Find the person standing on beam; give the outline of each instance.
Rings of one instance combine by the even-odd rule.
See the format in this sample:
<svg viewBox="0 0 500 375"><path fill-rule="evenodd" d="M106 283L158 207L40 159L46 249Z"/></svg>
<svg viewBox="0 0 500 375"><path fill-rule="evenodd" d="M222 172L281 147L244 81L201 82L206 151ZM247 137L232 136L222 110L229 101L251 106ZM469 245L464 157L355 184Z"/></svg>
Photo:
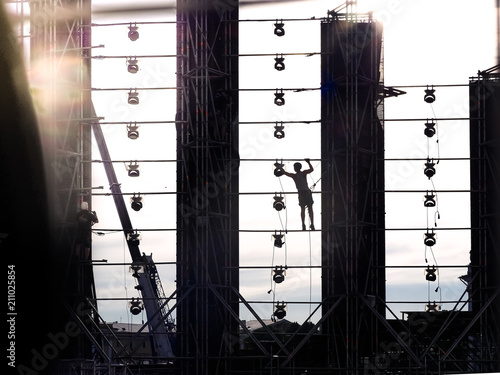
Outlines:
<svg viewBox="0 0 500 375"><path fill-rule="evenodd" d="M310 169L302 170L302 164L299 162L295 162L294 167L295 173L290 173L283 170L283 174L293 179L295 183L298 193L299 206L301 207L301 212L302 230L306 230L305 219L305 211L307 206L309 215L310 223L310 229L315 231L314 223L313 202L312 193L307 184L307 175L315 170L314 169L310 162L309 157L304 159L308 165Z"/></svg>

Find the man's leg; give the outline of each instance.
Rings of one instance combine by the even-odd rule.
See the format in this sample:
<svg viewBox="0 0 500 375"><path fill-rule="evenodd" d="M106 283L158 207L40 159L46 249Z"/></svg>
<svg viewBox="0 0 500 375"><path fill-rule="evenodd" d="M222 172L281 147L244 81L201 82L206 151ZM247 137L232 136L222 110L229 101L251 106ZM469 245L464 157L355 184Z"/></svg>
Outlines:
<svg viewBox="0 0 500 375"><path fill-rule="evenodd" d="M302 226L302 230L306 230L305 221L305 206L301 206L301 214Z"/></svg>
<svg viewBox="0 0 500 375"><path fill-rule="evenodd" d="M314 223L314 216L312 204L309 206L308 207L310 222L310 228L311 230L315 230Z"/></svg>

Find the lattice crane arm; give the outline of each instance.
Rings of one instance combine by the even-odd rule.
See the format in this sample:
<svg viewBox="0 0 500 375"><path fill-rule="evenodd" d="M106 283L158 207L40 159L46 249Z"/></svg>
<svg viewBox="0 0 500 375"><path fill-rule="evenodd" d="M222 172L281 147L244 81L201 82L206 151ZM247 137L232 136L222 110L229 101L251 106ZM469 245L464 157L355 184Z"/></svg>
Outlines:
<svg viewBox="0 0 500 375"><path fill-rule="evenodd" d="M163 290L158 288L159 281L159 277L157 273L151 274L151 269L157 270L151 256L141 255L138 241L133 240L130 236L134 232L130 218L124 201L119 182L118 182L100 123L97 120L92 122L92 128L105 170L117 211L123 230L132 260L132 265L141 265L143 272L137 275L139 285L138 289L141 293L148 320L150 331L154 331L153 339L154 343L153 348L156 356L166 359L174 357L168 336L167 320L169 311L165 311L162 301L163 297ZM92 117L97 118L94 107L92 105Z"/></svg>

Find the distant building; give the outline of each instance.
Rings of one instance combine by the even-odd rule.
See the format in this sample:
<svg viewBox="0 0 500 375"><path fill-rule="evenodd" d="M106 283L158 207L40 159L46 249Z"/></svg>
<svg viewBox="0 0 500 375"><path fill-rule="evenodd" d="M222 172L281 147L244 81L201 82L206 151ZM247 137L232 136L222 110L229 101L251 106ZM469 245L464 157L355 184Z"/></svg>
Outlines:
<svg viewBox="0 0 500 375"><path fill-rule="evenodd" d="M100 326L104 335L102 345L106 352L109 358L117 360L123 358L123 359L132 358L139 359L145 363L149 362L153 356L150 334L147 325L143 328L144 324L130 323L123 323L113 322Z"/></svg>

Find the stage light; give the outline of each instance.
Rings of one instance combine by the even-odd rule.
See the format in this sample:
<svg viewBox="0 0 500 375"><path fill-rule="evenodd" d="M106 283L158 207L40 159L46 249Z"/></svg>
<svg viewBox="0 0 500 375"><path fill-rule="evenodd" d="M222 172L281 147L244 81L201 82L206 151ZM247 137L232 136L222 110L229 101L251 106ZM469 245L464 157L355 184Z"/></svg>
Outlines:
<svg viewBox="0 0 500 375"><path fill-rule="evenodd" d="M140 196L140 195L136 197L134 193L134 196L130 198L131 206L131 208L135 211L140 211L143 207L143 197Z"/></svg>
<svg viewBox="0 0 500 375"><path fill-rule="evenodd" d="M425 164L424 170L424 174L430 179L431 178L435 175L436 171L434 165L435 167L435 163L434 163L429 159L427 159L427 161Z"/></svg>
<svg viewBox="0 0 500 375"><path fill-rule="evenodd" d="M427 137L431 138L432 137L436 134L435 123L433 122L426 122L425 125L424 133Z"/></svg>
<svg viewBox="0 0 500 375"><path fill-rule="evenodd" d="M139 136L139 126L135 124L129 123L131 124L127 125L127 130L128 138L134 140L138 138Z"/></svg>
<svg viewBox="0 0 500 375"><path fill-rule="evenodd" d="M135 41L139 38L138 27L136 24L132 25L131 23L129 27L128 37L131 41Z"/></svg>
<svg viewBox="0 0 500 375"><path fill-rule="evenodd" d="M281 22L276 21L276 22L274 25L275 29L274 30L274 34L280 37L285 35L284 24L281 20Z"/></svg>
<svg viewBox="0 0 500 375"><path fill-rule="evenodd" d="M279 71L281 71L285 69L284 59L285 61L285 59L282 54L281 57L276 57L275 60L274 68Z"/></svg>
<svg viewBox="0 0 500 375"><path fill-rule="evenodd" d="M284 127L282 124L283 124L281 121L281 125L280 124L279 126L277 122L274 128L275 129L274 133L274 137L278 138L276 139L281 139L285 137Z"/></svg>
<svg viewBox="0 0 500 375"><path fill-rule="evenodd" d="M281 266L276 266L274 270L273 271L273 281L277 283L281 283L285 280L286 270Z"/></svg>
<svg viewBox="0 0 500 375"><path fill-rule="evenodd" d="M131 314L136 315L140 314L142 310L142 304L139 299L132 298L132 301L129 303L130 309Z"/></svg>
<svg viewBox="0 0 500 375"><path fill-rule="evenodd" d="M283 240L284 235L280 233L281 234L275 234L273 235L274 239L274 246L278 248L280 248L282 247L284 243L284 238Z"/></svg>
<svg viewBox="0 0 500 375"><path fill-rule="evenodd" d="M425 309L426 312L437 312L441 309L439 305L434 302L432 303L428 302L430 303L426 304Z"/></svg>
<svg viewBox="0 0 500 375"><path fill-rule="evenodd" d="M138 60L134 58L129 58L127 61L127 68L128 72L134 74L138 72L139 68L138 64Z"/></svg>
<svg viewBox="0 0 500 375"><path fill-rule="evenodd" d="M139 245L142 238L142 237L139 233L135 232L133 233L131 233L127 234L127 241L136 245Z"/></svg>
<svg viewBox="0 0 500 375"><path fill-rule="evenodd" d="M426 232L424 235L424 244L427 246L431 247L435 245L436 243L436 233L432 232Z"/></svg>
<svg viewBox="0 0 500 375"><path fill-rule="evenodd" d="M425 271L426 273L426 280L429 281L436 281L437 277L436 274L437 270L434 265L433 267L432 265L432 269L429 265Z"/></svg>
<svg viewBox="0 0 500 375"><path fill-rule="evenodd" d="M436 197L434 194L427 192L428 193L424 195L424 206L427 207L435 207L436 205Z"/></svg>
<svg viewBox="0 0 500 375"><path fill-rule="evenodd" d="M284 197L280 195L276 195L273 197L274 201L273 204L273 208L277 210L277 211L281 211L281 210L286 208L284 203L283 201Z"/></svg>
<svg viewBox="0 0 500 375"><path fill-rule="evenodd" d="M286 316L286 312L287 306L284 302L277 302L276 307L275 305L275 310L273 314L277 319L282 319Z"/></svg>
<svg viewBox="0 0 500 375"><path fill-rule="evenodd" d="M282 176L284 173L284 164L277 161L274 164L275 167L274 174L277 178L278 177Z"/></svg>
<svg viewBox="0 0 500 375"><path fill-rule="evenodd" d="M435 92L436 91L432 88L430 89L427 87L426 91L425 89L424 101L427 103L433 103L435 100L436 99L434 94Z"/></svg>
<svg viewBox="0 0 500 375"><path fill-rule="evenodd" d="M279 106L283 106L285 103L284 95L285 95L282 90L279 92L276 90L274 102L275 105Z"/></svg>
<svg viewBox="0 0 500 375"><path fill-rule="evenodd" d="M129 268L129 272L133 274L131 275L136 278L140 278L140 274L143 273L144 273L143 267L139 265L131 265Z"/></svg>
<svg viewBox="0 0 500 375"><path fill-rule="evenodd" d="M128 172L128 176L131 177L139 177L140 174L139 165L137 162L130 162L130 164L126 165L126 168Z"/></svg>
<svg viewBox="0 0 500 375"><path fill-rule="evenodd" d="M139 94L137 91L133 91L131 90L128 94L128 101L127 99L128 104L133 105L138 105L139 103Z"/></svg>

